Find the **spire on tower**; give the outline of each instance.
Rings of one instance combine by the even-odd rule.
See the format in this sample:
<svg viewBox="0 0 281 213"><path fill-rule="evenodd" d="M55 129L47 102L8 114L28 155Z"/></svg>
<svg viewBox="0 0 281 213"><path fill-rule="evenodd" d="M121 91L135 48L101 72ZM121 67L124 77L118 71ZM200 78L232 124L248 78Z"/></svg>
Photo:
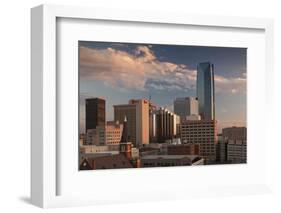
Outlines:
<svg viewBox="0 0 281 213"><path fill-rule="evenodd" d="M129 142L128 130L127 125L127 120L126 116L125 116L123 124L123 128L122 135L120 143L124 143Z"/></svg>

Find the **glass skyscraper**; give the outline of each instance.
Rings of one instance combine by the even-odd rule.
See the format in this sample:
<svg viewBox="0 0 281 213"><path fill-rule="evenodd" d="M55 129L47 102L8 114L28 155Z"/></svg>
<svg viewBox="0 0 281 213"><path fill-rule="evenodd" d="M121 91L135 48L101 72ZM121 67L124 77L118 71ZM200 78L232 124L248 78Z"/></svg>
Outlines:
<svg viewBox="0 0 281 213"><path fill-rule="evenodd" d="M199 109L199 113L202 119L207 120L214 120L215 118L215 104L214 83L214 65L209 62L205 62L203 63L199 63L197 67L197 94Z"/></svg>

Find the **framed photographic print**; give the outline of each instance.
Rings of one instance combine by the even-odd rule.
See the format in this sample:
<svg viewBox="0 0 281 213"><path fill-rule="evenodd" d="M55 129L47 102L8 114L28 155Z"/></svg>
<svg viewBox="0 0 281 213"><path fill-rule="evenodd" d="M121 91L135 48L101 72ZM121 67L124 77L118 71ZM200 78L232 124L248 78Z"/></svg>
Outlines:
<svg viewBox="0 0 281 213"><path fill-rule="evenodd" d="M80 124L79 170L126 168L137 168L219 164L246 163L247 159L246 120L246 64L247 48L228 47L188 46L179 45L147 44L101 42L89 41L79 41L79 98Z"/></svg>
<svg viewBox="0 0 281 213"><path fill-rule="evenodd" d="M102 203L135 202L146 200L161 200L204 196L263 193L270 192L270 148L268 150L271 112L263 113L270 108L273 102L270 92L272 85L268 83L273 76L272 71L272 20L264 19L153 13L142 11L103 10L96 8L87 8L44 5L32 9L32 178L31 199L34 204L43 207L85 205Z"/></svg>

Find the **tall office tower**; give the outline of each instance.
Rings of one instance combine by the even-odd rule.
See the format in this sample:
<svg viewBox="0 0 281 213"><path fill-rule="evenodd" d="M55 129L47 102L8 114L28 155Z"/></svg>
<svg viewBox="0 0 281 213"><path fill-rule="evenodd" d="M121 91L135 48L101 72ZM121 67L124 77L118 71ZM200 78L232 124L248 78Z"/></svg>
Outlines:
<svg viewBox="0 0 281 213"><path fill-rule="evenodd" d="M204 157L206 160L206 162L214 162L216 159L216 155L217 133L217 121L213 120L189 120L185 122L180 124L180 134L181 142L184 144L199 144L200 146L200 155Z"/></svg>
<svg viewBox="0 0 281 213"><path fill-rule="evenodd" d="M187 116L194 115L198 115L198 100L194 97L184 97L180 98L176 98L174 101L174 112L178 115L180 116L180 120L183 121L185 121Z"/></svg>
<svg viewBox="0 0 281 213"><path fill-rule="evenodd" d="M114 108L114 120L116 121L123 122L123 121L126 116L127 120L127 123L128 133L133 144L137 147L141 146L143 144L148 144L149 142L149 101L142 99L136 100L132 99L134 100L130 100L128 104L119 105L115 105Z"/></svg>
<svg viewBox="0 0 281 213"><path fill-rule="evenodd" d="M157 142L162 143L163 143L167 140L169 140L173 138L177 135L177 126L179 123L178 115L174 114L175 113L168 111L170 110L163 108L161 108L157 110L156 117L156 123L157 129L156 133L157 137Z"/></svg>
<svg viewBox="0 0 281 213"><path fill-rule="evenodd" d="M205 62L203 63L199 63L197 67L197 95L199 107L199 113L202 119L207 120L214 120L215 118L215 101L214 86L215 88L214 81L214 65L209 62Z"/></svg>
<svg viewBox="0 0 281 213"><path fill-rule="evenodd" d="M89 98L91 99L86 99L86 133L88 129L96 129L97 126L105 126L105 100L100 98Z"/></svg>

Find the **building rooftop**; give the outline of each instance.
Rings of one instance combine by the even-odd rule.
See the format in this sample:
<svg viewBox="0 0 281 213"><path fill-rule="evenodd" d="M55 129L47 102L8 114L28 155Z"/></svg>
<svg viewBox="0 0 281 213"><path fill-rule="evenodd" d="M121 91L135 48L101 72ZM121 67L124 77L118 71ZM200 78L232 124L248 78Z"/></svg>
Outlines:
<svg viewBox="0 0 281 213"><path fill-rule="evenodd" d="M86 100L105 100L105 98L103 97L90 97L88 98L84 99Z"/></svg>
<svg viewBox="0 0 281 213"><path fill-rule="evenodd" d="M175 101L184 101L189 99L196 100L198 99L195 97L189 96L187 97L176 97Z"/></svg>
<svg viewBox="0 0 281 213"><path fill-rule="evenodd" d="M192 161L197 158L198 158L198 155L146 155L148 156L144 156L140 159L150 159L148 160L155 159L179 159L188 158Z"/></svg>
<svg viewBox="0 0 281 213"><path fill-rule="evenodd" d="M138 150L140 150L140 152L151 151L155 150L159 150L161 148L159 147L142 147Z"/></svg>
<svg viewBox="0 0 281 213"><path fill-rule="evenodd" d="M216 124L217 122L217 120L206 120L202 119L200 120L186 120L182 122L182 125L195 124Z"/></svg>
<svg viewBox="0 0 281 213"><path fill-rule="evenodd" d="M80 170L86 169L105 169L124 168L133 168L133 166L131 162L122 154L116 154L118 155L104 156L103 156L95 158L89 157L83 160L80 164ZM87 168L84 168L84 164L87 165L89 165L92 167L90 168L87 166ZM86 164L85 163L86 161Z"/></svg>
<svg viewBox="0 0 281 213"><path fill-rule="evenodd" d="M80 159L90 158L94 159L92 158L97 158L106 156L110 156L119 154L119 151L104 151L106 152L91 153L86 153L80 154Z"/></svg>

